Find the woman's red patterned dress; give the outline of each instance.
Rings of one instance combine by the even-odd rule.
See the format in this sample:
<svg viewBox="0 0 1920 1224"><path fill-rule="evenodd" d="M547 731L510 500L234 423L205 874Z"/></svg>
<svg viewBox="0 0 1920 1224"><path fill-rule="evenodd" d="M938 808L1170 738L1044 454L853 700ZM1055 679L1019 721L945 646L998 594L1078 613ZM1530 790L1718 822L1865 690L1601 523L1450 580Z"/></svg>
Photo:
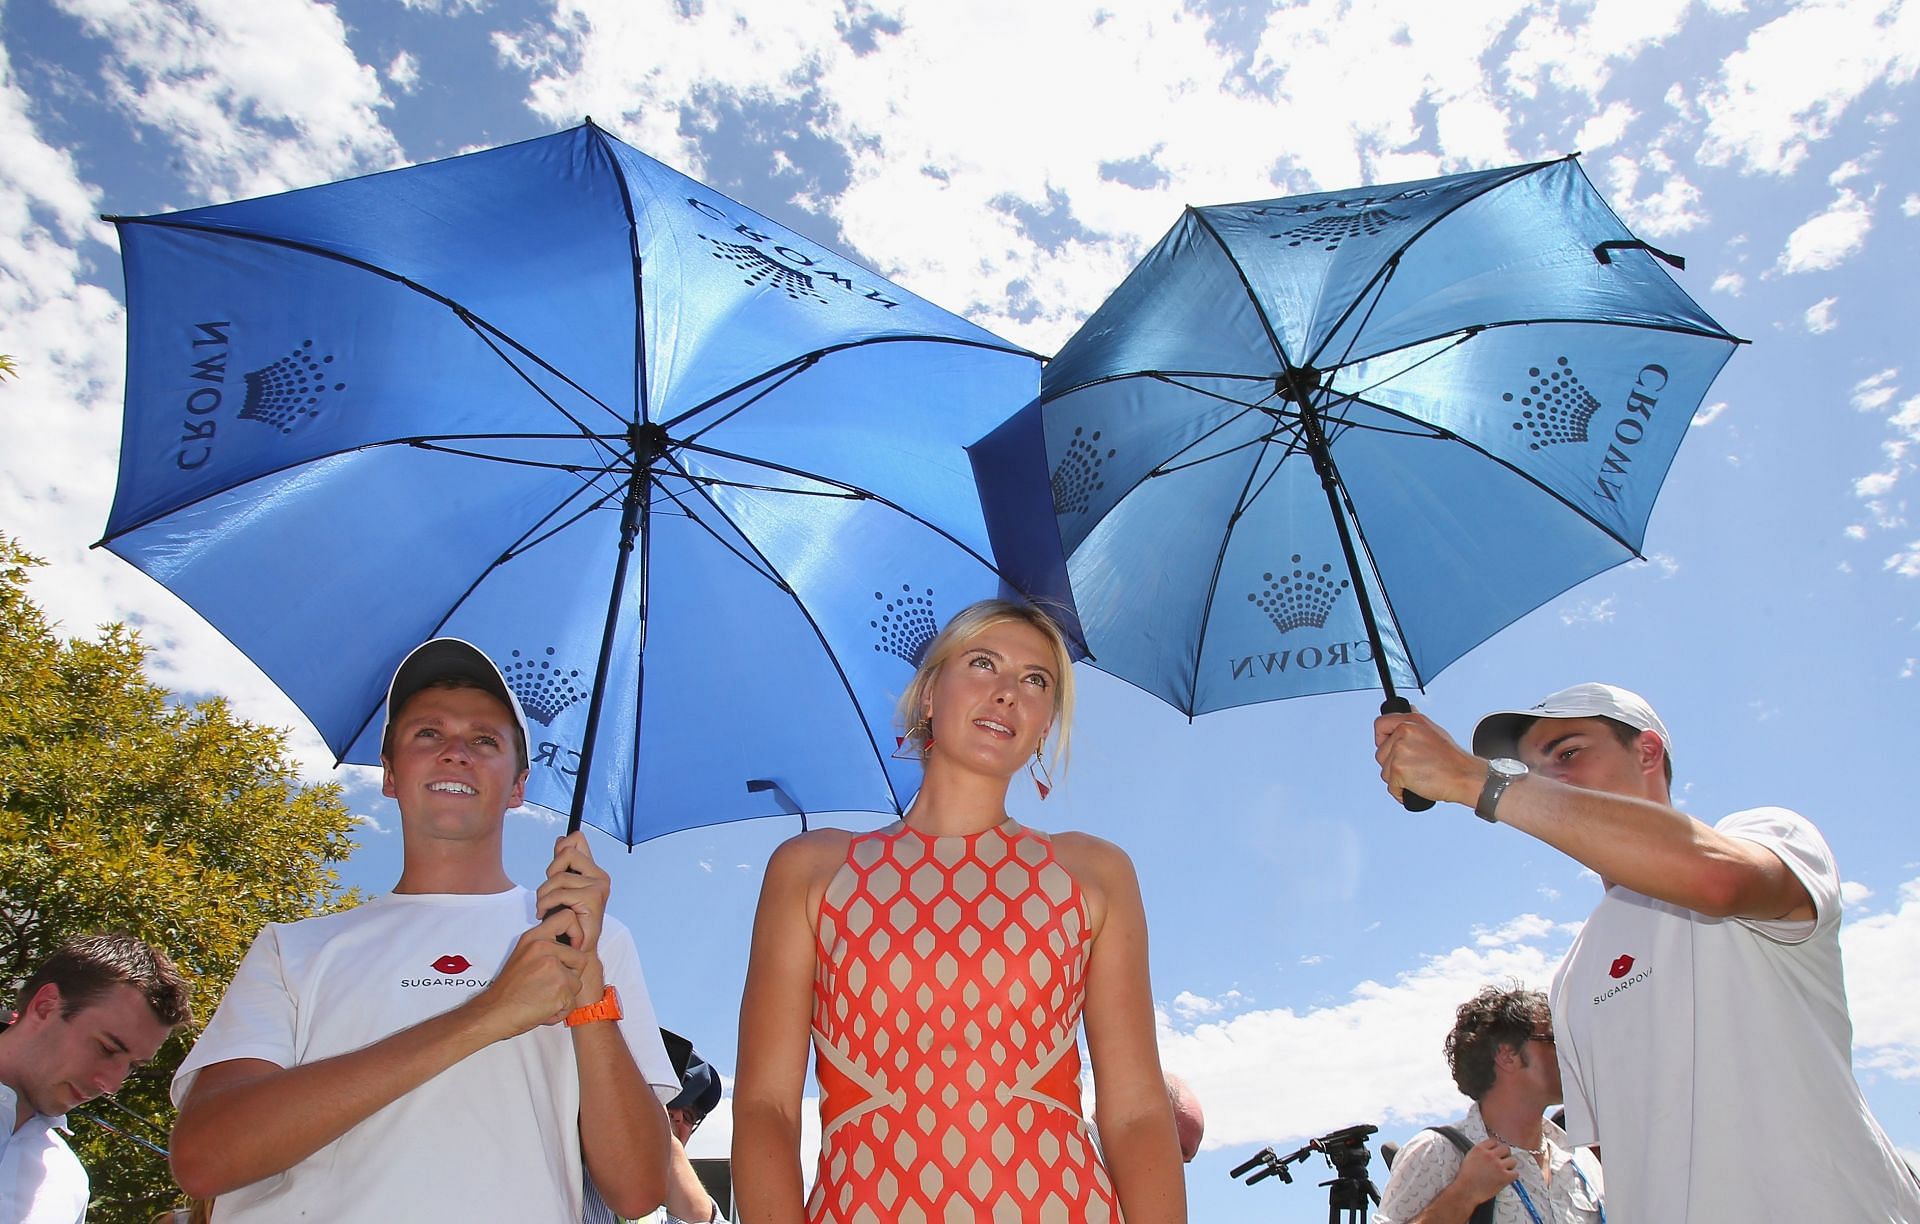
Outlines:
<svg viewBox="0 0 1920 1224"><path fill-rule="evenodd" d="M1032 1221L1048 1224L1099 1224L1120 1219L1110 1180L1081 1114L1077 1039L1092 939L1081 888L1055 858L1050 838L1009 821L977 835L930 837L899 823L854 839L822 902L817 929L813 1029L822 1123L820 1165L808 1206L808 1224L933 1224Z"/></svg>

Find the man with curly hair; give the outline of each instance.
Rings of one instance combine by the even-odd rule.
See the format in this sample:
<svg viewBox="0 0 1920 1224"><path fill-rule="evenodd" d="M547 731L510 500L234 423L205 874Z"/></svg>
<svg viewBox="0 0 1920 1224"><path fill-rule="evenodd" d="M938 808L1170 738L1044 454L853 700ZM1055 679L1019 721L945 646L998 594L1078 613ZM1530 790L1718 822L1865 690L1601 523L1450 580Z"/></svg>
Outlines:
<svg viewBox="0 0 1920 1224"><path fill-rule="evenodd" d="M1459 1007L1444 1049L1456 1086L1474 1102L1459 1123L1422 1132L1401 1147L1375 1220L1377 1224L1479 1224L1581 1224L1600 1220L1601 1182L1599 1166L1584 1154L1576 1157L1561 1129L1543 1117L1545 1110L1561 1101L1561 1085L1547 1000L1539 991L1489 987Z"/></svg>
<svg viewBox="0 0 1920 1224"><path fill-rule="evenodd" d="M12 1023L0 1033L0 1108L5 1110L5 1125L0 1127L0 1220L30 1224L72 1224L86 1215L90 1184L84 1168L59 1133L67 1112L91 1099L117 1091L130 1073L152 1058L176 1027L191 1021L190 987L165 954L129 934L81 936L62 945L35 970L23 987Z"/></svg>

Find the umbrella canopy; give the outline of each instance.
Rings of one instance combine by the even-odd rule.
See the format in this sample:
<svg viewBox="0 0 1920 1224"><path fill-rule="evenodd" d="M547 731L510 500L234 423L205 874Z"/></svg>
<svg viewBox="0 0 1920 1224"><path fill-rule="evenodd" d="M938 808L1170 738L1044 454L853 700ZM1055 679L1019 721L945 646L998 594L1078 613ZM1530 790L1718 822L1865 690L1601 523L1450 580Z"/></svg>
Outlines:
<svg viewBox="0 0 1920 1224"><path fill-rule="evenodd" d="M1095 663L1192 715L1253 702L1368 687L1419 686L1496 630L1590 575L1637 555L1654 498L1697 405L1738 341L1708 317L1610 211L1572 158L1409 183L1189 210L1046 367L1042 403L973 448L984 467L1043 444L1055 515L1082 629Z"/></svg>
<svg viewBox="0 0 1920 1224"><path fill-rule="evenodd" d="M129 304L129 369L119 485L103 543L184 598L284 688L342 760L377 764L386 679L413 644L443 633L476 642L497 660L532 722L530 801L586 820L630 844L671 830L791 810L899 812L918 786L918 764L893 760L892 704L937 625L970 600L1002 593L964 444L1034 398L1038 359L630 148L590 123L542 139L280 195L143 218L119 217Z"/></svg>

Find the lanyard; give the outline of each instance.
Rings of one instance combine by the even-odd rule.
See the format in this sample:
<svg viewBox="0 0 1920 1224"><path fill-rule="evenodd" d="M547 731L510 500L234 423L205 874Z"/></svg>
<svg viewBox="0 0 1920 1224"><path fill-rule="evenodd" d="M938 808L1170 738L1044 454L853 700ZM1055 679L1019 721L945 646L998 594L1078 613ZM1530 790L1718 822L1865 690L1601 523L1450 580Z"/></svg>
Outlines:
<svg viewBox="0 0 1920 1224"><path fill-rule="evenodd" d="M1511 1184L1533 1224L1546 1224L1532 1202L1527 1190L1521 1182L1517 1179ZM1591 1190L1587 1180L1570 1156L1565 1167L1571 1170L1591 1196ZM1597 1195L1595 1199L1600 1224L1605 1224L1604 1206L1599 1204Z"/></svg>

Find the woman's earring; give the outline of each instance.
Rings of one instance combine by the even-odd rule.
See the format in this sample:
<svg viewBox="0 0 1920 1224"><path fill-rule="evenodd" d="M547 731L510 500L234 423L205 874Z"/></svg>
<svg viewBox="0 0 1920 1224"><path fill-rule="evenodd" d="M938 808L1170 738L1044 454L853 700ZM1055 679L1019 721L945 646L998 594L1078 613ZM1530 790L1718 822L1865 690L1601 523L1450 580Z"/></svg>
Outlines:
<svg viewBox="0 0 1920 1224"><path fill-rule="evenodd" d="M1041 754L1044 747L1044 741L1037 747L1033 758L1029 764L1029 772L1038 793L1040 800L1045 801L1048 797L1053 785L1050 773Z"/></svg>
<svg viewBox="0 0 1920 1224"><path fill-rule="evenodd" d="M893 759L923 762L927 750L933 745L930 717L924 715L902 736L896 737L896 749L889 755Z"/></svg>

